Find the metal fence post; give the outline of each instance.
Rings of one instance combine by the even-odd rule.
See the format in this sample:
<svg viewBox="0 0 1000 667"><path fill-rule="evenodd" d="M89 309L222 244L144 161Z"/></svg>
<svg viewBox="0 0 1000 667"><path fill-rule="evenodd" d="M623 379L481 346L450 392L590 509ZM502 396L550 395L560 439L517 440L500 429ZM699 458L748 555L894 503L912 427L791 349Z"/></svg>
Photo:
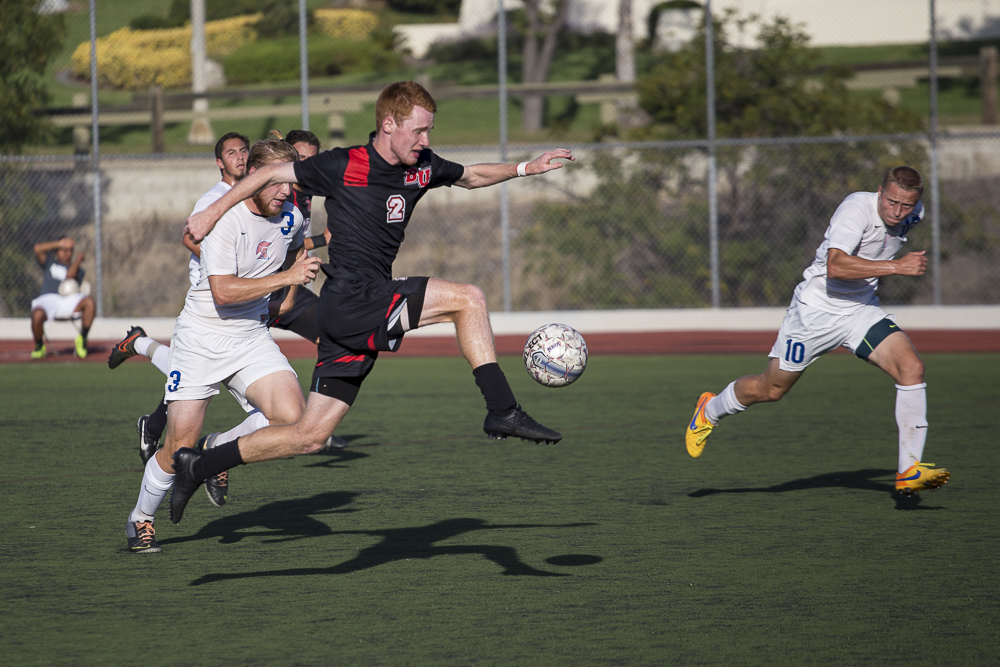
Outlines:
<svg viewBox="0 0 1000 667"><path fill-rule="evenodd" d="M309 131L309 106L308 55L307 20L306 0L299 0L299 32L300 66L301 108L301 129Z"/></svg>
<svg viewBox="0 0 1000 667"><path fill-rule="evenodd" d="M499 131L499 161L504 164L507 160L507 83L506 18L503 0L499 0L497 17L498 35L498 63ZM512 311L510 252L510 220L508 182L501 183L500 201L503 311L508 312Z"/></svg>
<svg viewBox="0 0 1000 667"><path fill-rule="evenodd" d="M96 0L89 0L89 10L91 96L93 164L93 208L95 232L95 279L96 301L96 317L103 317L103 277L102 254L102 234L101 213L102 207L101 192L100 152L98 102L97 58L96 49Z"/></svg>
<svg viewBox="0 0 1000 667"><path fill-rule="evenodd" d="M929 140L930 148L930 169L932 248L931 263L932 267L933 305L941 305L942 301L941 281L940 196L938 165L938 69L935 0L929 0L930 14L930 57L929 70L930 106Z"/></svg>
<svg viewBox="0 0 1000 667"><path fill-rule="evenodd" d="M714 28L711 7L711 0L705 0L705 27L706 87L706 98L708 145L708 171L707 176L709 215L709 233L711 284L711 308L719 308L721 301L720 274L720 263L716 151L716 133L714 65Z"/></svg>

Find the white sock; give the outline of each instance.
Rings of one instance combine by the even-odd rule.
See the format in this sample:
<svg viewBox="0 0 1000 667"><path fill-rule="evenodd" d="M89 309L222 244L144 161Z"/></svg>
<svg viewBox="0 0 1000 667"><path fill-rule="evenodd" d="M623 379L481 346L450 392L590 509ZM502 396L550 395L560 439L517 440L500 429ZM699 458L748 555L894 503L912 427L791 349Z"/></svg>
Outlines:
<svg viewBox="0 0 1000 667"><path fill-rule="evenodd" d="M243 436L265 427L270 423L264 415L259 410L255 410L249 413L245 420L235 427L223 433L218 434L214 439L212 446L229 442Z"/></svg>
<svg viewBox="0 0 1000 667"><path fill-rule="evenodd" d="M899 433L898 464L898 472L903 472L917 462L921 461L926 439L928 424L926 417L927 408L926 399L926 382L916 385L906 386L896 385L897 392L895 410L895 415Z"/></svg>
<svg viewBox="0 0 1000 667"><path fill-rule="evenodd" d="M151 357L148 349L159 345L161 344L149 337L138 337L134 343L134 347L137 353L144 356Z"/></svg>
<svg viewBox="0 0 1000 667"><path fill-rule="evenodd" d="M137 353L148 357L151 361L160 371L166 375L168 371L168 362L170 349L168 345L164 345L153 339L148 337L141 337L136 339L134 346Z"/></svg>
<svg viewBox="0 0 1000 667"><path fill-rule="evenodd" d="M719 395L710 400L705 409L705 416L708 421L714 425L718 424L719 420L726 416L738 414L740 412L744 411L748 408L742 405L737 399L735 393L735 387L736 381L732 381Z"/></svg>
<svg viewBox="0 0 1000 667"><path fill-rule="evenodd" d="M170 346L157 343L157 346L150 357L151 363L166 376L169 371L169 362Z"/></svg>
<svg viewBox="0 0 1000 667"><path fill-rule="evenodd" d="M162 470L154 456L147 462L137 503L129 517L130 522L146 521L153 520L156 511L172 485L174 475Z"/></svg>

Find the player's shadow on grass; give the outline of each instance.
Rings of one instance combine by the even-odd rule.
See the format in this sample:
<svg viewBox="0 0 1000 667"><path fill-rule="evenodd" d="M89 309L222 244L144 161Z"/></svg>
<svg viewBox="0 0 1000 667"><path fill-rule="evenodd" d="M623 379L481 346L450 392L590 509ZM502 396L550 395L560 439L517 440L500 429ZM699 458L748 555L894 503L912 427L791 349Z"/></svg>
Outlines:
<svg viewBox="0 0 1000 667"><path fill-rule="evenodd" d="M328 449L322 450L311 456L306 459L310 461L302 467L311 468L339 468L346 467L340 464L356 461L371 456L368 454L348 447L343 449ZM352 439L362 438L365 436L348 436L344 438L349 444Z"/></svg>
<svg viewBox="0 0 1000 667"><path fill-rule="evenodd" d="M193 535L158 540L163 545L217 538L221 544L232 544L249 537L266 537L264 543L284 542L333 534L331 527L313 516L324 514L341 514L359 511L345 507L353 502L358 493L338 491L318 494L310 497L272 502L250 511L219 518L208 523Z"/></svg>
<svg viewBox="0 0 1000 667"><path fill-rule="evenodd" d="M592 523L547 524L490 524L479 518L457 518L444 520L430 525L379 530L361 530L331 531L332 535L360 534L382 537L382 542L360 550L355 557L330 567L314 567L240 573L211 573L194 580L192 586L235 579L280 576L324 575L347 574L402 560L425 559L437 556L479 555L492 561L503 568L502 575L523 576L570 576L565 574L537 569L520 560L513 547L489 544L467 545L436 545L438 543L472 531L504 529L555 528L567 528L596 525ZM601 558L588 556L594 562L600 562ZM578 559L583 557L575 554L573 558Z"/></svg>
<svg viewBox="0 0 1000 667"><path fill-rule="evenodd" d="M895 493L895 482L875 481L888 476L890 480L896 471L881 469L865 469L856 471L843 471L826 473L807 478L798 479L767 487L745 487L725 489L705 488L689 493L689 497L698 498L711 495L735 493L781 493L800 490L830 488L850 488L891 494L896 503L896 509L905 510L919 510L944 509L939 507L919 507L920 496L903 497Z"/></svg>

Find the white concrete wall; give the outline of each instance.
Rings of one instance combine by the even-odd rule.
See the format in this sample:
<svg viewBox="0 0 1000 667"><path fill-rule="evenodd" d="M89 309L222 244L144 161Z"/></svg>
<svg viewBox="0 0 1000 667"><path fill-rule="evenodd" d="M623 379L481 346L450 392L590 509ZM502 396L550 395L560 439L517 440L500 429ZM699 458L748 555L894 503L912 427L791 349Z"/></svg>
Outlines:
<svg viewBox="0 0 1000 667"><path fill-rule="evenodd" d="M491 313L491 322L496 335L527 335L542 322L561 322L590 333L689 331L777 331L784 315L784 308L705 309L670 309ZM905 330L1000 330L1000 306L907 306L888 309ZM151 338L169 342L175 322L174 318L97 318L89 336L94 340L118 340L132 325L141 325ZM30 320L26 318L0 318L0 340L31 340ZM48 322L45 335L54 340L72 339L77 332L72 323L65 322ZM408 337L441 336L455 336L452 324L439 324L408 332ZM288 331L272 329L274 339L296 339L297 335Z"/></svg>
<svg viewBox="0 0 1000 667"><path fill-rule="evenodd" d="M909 43L928 40L930 21L929 0L839 0L832 2L825 0L713 0L713 12L717 15L732 7L744 15L754 13L767 17L780 15L802 24L816 46ZM936 3L937 25L940 38L957 39L1000 36L1000 0L940 0ZM618 0L573 0L569 20L576 25L597 27L609 32L615 32L618 19ZM459 24L463 33L473 33L493 21L499 6L498 0L464 0L460 9ZM637 39L646 38L646 21L651 9L660 0L633 0L633 30ZM520 8L520 0L504 0L506 9ZM428 32L421 37L425 45L434 40Z"/></svg>

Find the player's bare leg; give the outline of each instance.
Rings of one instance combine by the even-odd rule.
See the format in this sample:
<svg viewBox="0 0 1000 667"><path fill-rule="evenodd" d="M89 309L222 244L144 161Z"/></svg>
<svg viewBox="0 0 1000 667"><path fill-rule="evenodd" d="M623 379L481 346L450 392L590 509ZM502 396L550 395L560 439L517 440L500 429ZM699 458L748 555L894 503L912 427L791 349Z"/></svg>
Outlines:
<svg viewBox="0 0 1000 667"><path fill-rule="evenodd" d="M700 396L693 416L686 429L685 438L686 448L690 456L697 458L702 454L708 438L714 428L723 417L744 411L751 405L758 403L778 401L786 394L801 376L803 372L790 372L782 370L778 359L772 357L761 374L744 376L731 383L717 396L707 391Z"/></svg>
<svg viewBox="0 0 1000 667"><path fill-rule="evenodd" d="M200 400L171 401L168 406L168 422L163 446L154 457L164 471L174 473L172 456L181 447L194 447L200 436L204 421L204 417L211 399L207 398Z"/></svg>
<svg viewBox="0 0 1000 667"><path fill-rule="evenodd" d="M46 357L46 351L44 343L44 324L47 319L45 309L37 308L31 312L31 325L32 333L35 345L35 348L31 355L32 359L40 359Z"/></svg>
<svg viewBox="0 0 1000 667"><path fill-rule="evenodd" d="M244 437L235 442L225 443L210 452L203 453L188 449L179 450L174 459L178 470L174 480L174 488L170 501L170 518L175 523L179 523L189 499L205 480L240 464L265 461L312 453L323 447L326 441L351 407L343 401L311 391L303 414L297 422L285 425L278 425L259 430Z"/></svg>
<svg viewBox="0 0 1000 667"><path fill-rule="evenodd" d="M155 540L154 515L175 479L172 461L162 453L168 449L172 450L182 445L193 445L199 434L210 398L191 401L178 401L170 403L168 424L165 446L157 455L150 457L145 466L138 499L126 523L126 534L130 553L156 553L162 550Z"/></svg>
<svg viewBox="0 0 1000 667"><path fill-rule="evenodd" d="M480 289L473 285L453 283L430 277L427 287L419 326L445 322L454 322L459 348L473 370L473 374L486 402L488 412L483 429L490 438L503 440L508 436L539 442L555 443L562 439L559 433L540 424L520 408L496 359L495 343L485 297Z"/></svg>
<svg viewBox="0 0 1000 667"><path fill-rule="evenodd" d="M454 283L435 278L429 278L423 308L418 326L421 327L437 323L454 322L457 341L461 352L473 369L488 363L496 363L495 343L485 296L479 288L473 285Z"/></svg>
<svg viewBox="0 0 1000 667"><path fill-rule="evenodd" d="M763 373L741 377L735 383L734 389L736 397L740 404L746 407L757 403L778 401L786 394L801 376L803 372L790 372L781 370L778 359L771 357Z"/></svg>
<svg viewBox="0 0 1000 667"><path fill-rule="evenodd" d="M333 433L351 408L348 404L338 399L311 391L301 417L297 422L261 430L239 439L239 453L245 463L266 461L304 454L311 454L322 449L327 438Z"/></svg>
<svg viewBox="0 0 1000 667"><path fill-rule="evenodd" d="M226 436L220 440L218 433L207 434L198 441L197 450L206 450L236 439L239 435L249 434L265 426L273 424L291 424L299 419L304 408L304 400L297 377L292 371L277 371L260 378L249 385L244 392L247 402L258 410L247 417L241 424L227 432ZM228 469L223 471L205 480L205 489L211 503L218 507L224 506L228 501L229 479Z"/></svg>
<svg viewBox="0 0 1000 667"><path fill-rule="evenodd" d="M897 389L895 415L899 432L897 471L895 489L900 495L911 495L925 489L935 489L944 485L950 479L950 471L942 468L934 468L935 464L922 462L922 458L928 430L926 399L925 367L910 339L904 332L900 331L886 337L870 354L868 360L891 376L895 380Z"/></svg>

